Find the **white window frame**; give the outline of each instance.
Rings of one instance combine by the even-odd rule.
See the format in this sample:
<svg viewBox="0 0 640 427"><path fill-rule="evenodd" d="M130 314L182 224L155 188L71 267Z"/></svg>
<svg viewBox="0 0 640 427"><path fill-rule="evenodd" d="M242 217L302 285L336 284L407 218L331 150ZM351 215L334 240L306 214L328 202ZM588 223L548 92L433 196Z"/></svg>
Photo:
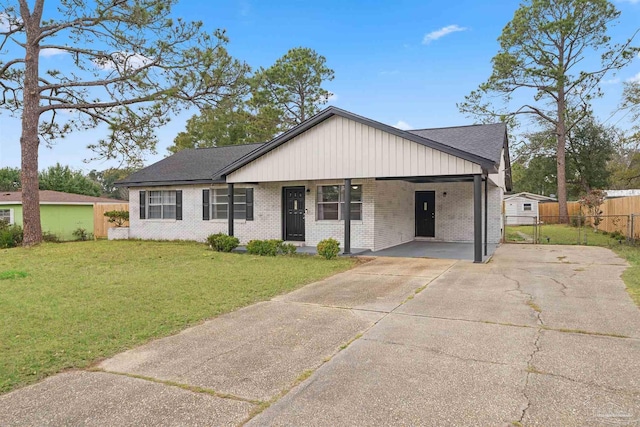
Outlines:
<svg viewBox="0 0 640 427"><path fill-rule="evenodd" d="M146 207L147 214L146 215L146 219L155 220L176 220L177 204L177 190L149 190L146 199L147 206ZM152 217L151 211L152 212L151 208L151 207L160 206L160 217ZM168 216L165 212L166 208L170 206L174 207L173 208L173 216ZM152 195L157 197L157 193L160 193L160 203L152 203ZM165 203L165 196L169 199L173 198L173 203Z"/></svg>
<svg viewBox="0 0 640 427"><path fill-rule="evenodd" d="M530 212L534 211L533 210L533 204L531 203L523 203L523 211ZM527 208L528 206L528 210Z"/></svg>
<svg viewBox="0 0 640 427"><path fill-rule="evenodd" d="M14 223L14 209L10 208L2 208L4 209L0 209L0 212L3 212L8 211L9 213L9 225L13 225ZM1 220L5 218L0 217L0 221Z"/></svg>
<svg viewBox="0 0 640 427"><path fill-rule="evenodd" d="M228 220L228 188L212 188L210 194L210 220ZM234 188L234 220L246 220L247 205L246 192L246 188ZM227 206L226 213L223 215L218 215L218 211L216 210L215 206ZM220 197L220 201L217 201L218 197Z"/></svg>
<svg viewBox="0 0 640 427"><path fill-rule="evenodd" d="M344 221L345 195L345 190L344 185L332 184L334 185L318 185L316 189L316 221L336 221L336 219L327 219L321 218L320 207L321 205L338 204L338 217L337 221ZM363 217L363 203L362 199L363 195L363 189L362 184L352 184L352 192L351 207L355 206L359 206L360 218L354 219L352 213L352 221L362 221ZM338 187L338 201L321 201L320 199L323 187ZM358 188L360 189L360 200L353 200L353 190Z"/></svg>

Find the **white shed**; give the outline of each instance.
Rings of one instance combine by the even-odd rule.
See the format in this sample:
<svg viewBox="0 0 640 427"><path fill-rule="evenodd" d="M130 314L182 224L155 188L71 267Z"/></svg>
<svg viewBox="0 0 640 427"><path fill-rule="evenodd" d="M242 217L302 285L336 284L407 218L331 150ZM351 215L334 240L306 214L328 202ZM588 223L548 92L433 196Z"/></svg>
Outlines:
<svg viewBox="0 0 640 427"><path fill-rule="evenodd" d="M556 199L541 195L526 192L522 192L516 194L505 196L505 219L506 225L529 225L534 224L539 217L539 211L538 206L540 202L549 202L556 201Z"/></svg>

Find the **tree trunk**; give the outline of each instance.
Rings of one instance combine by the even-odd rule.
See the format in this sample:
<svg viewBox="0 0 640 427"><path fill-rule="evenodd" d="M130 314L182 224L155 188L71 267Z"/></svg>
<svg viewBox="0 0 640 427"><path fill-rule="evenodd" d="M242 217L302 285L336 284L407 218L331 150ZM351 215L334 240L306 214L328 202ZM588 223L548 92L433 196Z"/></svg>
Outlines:
<svg viewBox="0 0 640 427"><path fill-rule="evenodd" d="M565 115L566 105L564 87L561 87L558 94L557 111L558 118L556 127L557 141L557 195L559 210L559 224L565 224L569 222L567 202L566 177L566 169L565 165L566 151L566 136Z"/></svg>
<svg viewBox="0 0 640 427"><path fill-rule="evenodd" d="M39 198L38 167L39 134L38 129L40 111L39 74L39 44L37 40L39 35L40 17L37 13L25 19L23 12L23 18L25 22L27 38L26 48L21 141L21 170L22 192L23 220L24 235L23 246L30 246L40 243L42 239Z"/></svg>

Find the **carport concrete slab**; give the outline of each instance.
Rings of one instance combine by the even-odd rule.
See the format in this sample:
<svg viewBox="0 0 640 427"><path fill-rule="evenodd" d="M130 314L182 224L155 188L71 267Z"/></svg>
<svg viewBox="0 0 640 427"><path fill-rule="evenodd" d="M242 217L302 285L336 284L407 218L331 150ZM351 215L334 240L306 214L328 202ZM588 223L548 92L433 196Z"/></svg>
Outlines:
<svg viewBox="0 0 640 427"><path fill-rule="evenodd" d="M451 425L475 425L479 426L504 425L517 420L527 401L521 393L525 378L524 371L511 366L461 359L457 357L435 353L431 350L407 345L383 343L359 339L317 371L306 381L250 422L249 426L319 426L340 425L367 426L400 425L440 426Z"/></svg>
<svg viewBox="0 0 640 427"><path fill-rule="evenodd" d="M0 426L130 426L151 425L174 426L229 426L236 425L248 417L250 411L256 407L250 403L227 399L223 399L202 393L194 393L183 389L125 376L93 372L68 372L51 377L40 383L0 396Z"/></svg>
<svg viewBox="0 0 640 427"><path fill-rule="evenodd" d="M439 260L410 260L390 263L388 259L381 258L372 261L355 269L312 284L286 295L276 298L276 300L316 304L330 306L389 312L395 308L418 289L426 285L441 274L455 262L453 261L443 262ZM397 266L392 269L390 265Z"/></svg>
<svg viewBox="0 0 640 427"><path fill-rule="evenodd" d="M637 367L640 356L640 340L557 332L553 331L542 331L539 343L539 350L535 354L531 362L536 370L571 380L629 392L637 394L640 400L640 374Z"/></svg>
<svg viewBox="0 0 640 427"><path fill-rule="evenodd" d="M424 240L418 240L409 242L385 249L371 252L370 255L374 256L395 257L408 257L445 259L470 260L474 260L474 247L473 243L467 242L444 242ZM498 245L492 244L487 245L487 255L491 257ZM483 247L483 255L484 253L484 245Z"/></svg>
<svg viewBox="0 0 640 427"><path fill-rule="evenodd" d="M518 290L518 284L501 274L494 274L489 266L467 263L458 263L455 267L446 272L413 299L397 309L396 313L419 315L442 318L534 326L539 325L537 313L531 306L527 305L528 297Z"/></svg>
<svg viewBox="0 0 640 427"><path fill-rule="evenodd" d="M530 406L525 415L521 425L545 427L554 426L572 427L595 426L640 426L640 395L626 392L616 391L548 375L531 374L526 392L530 402Z"/></svg>
<svg viewBox="0 0 640 427"><path fill-rule="evenodd" d="M334 354L340 346L371 326L381 317L380 313L348 310L309 305L271 301L257 304L220 317L167 338L162 339L123 353L101 363L99 367L107 371L131 373L211 389L219 392L254 400L268 400L293 384L298 376L306 370L317 368L328 357Z"/></svg>
<svg viewBox="0 0 640 427"><path fill-rule="evenodd" d="M501 246L496 250L495 255L499 255L501 264L515 263L516 264L526 265L530 263L553 263L589 265L590 264L627 266L626 261L616 255L615 253L608 249L600 247L575 245L544 245L522 244L506 244Z"/></svg>
<svg viewBox="0 0 640 427"><path fill-rule="evenodd" d="M446 355L464 360L471 360L490 363L509 365L526 369L529 356L535 349L534 342L538 329L490 324L485 323L431 318L403 315L392 313L384 318L372 329L365 334L363 339L390 344L400 345L439 355Z"/></svg>

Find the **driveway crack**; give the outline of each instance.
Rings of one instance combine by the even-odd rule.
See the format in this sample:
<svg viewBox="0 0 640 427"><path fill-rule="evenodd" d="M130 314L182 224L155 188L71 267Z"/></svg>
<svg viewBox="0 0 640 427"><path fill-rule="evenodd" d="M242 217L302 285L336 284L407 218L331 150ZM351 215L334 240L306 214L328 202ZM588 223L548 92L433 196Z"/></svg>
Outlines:
<svg viewBox="0 0 640 427"><path fill-rule="evenodd" d="M526 304L534 311L539 325L544 326L544 322L542 318L542 311L540 307L535 303L533 295L523 290L520 281L514 278L508 276L504 273L500 274L506 279L512 281L516 283L516 288L506 291L507 293L512 292L518 292L526 298Z"/></svg>
<svg viewBox="0 0 640 427"><path fill-rule="evenodd" d="M531 407L531 399L527 392L529 381L531 374L536 372L532 362L535 356L540 350L540 340L542 332L542 328L538 328L535 339L534 343L534 347L527 361L527 371L525 377L525 382L522 391L522 393L526 401L526 404L522 411L518 421L521 425L527 413L527 412Z"/></svg>

